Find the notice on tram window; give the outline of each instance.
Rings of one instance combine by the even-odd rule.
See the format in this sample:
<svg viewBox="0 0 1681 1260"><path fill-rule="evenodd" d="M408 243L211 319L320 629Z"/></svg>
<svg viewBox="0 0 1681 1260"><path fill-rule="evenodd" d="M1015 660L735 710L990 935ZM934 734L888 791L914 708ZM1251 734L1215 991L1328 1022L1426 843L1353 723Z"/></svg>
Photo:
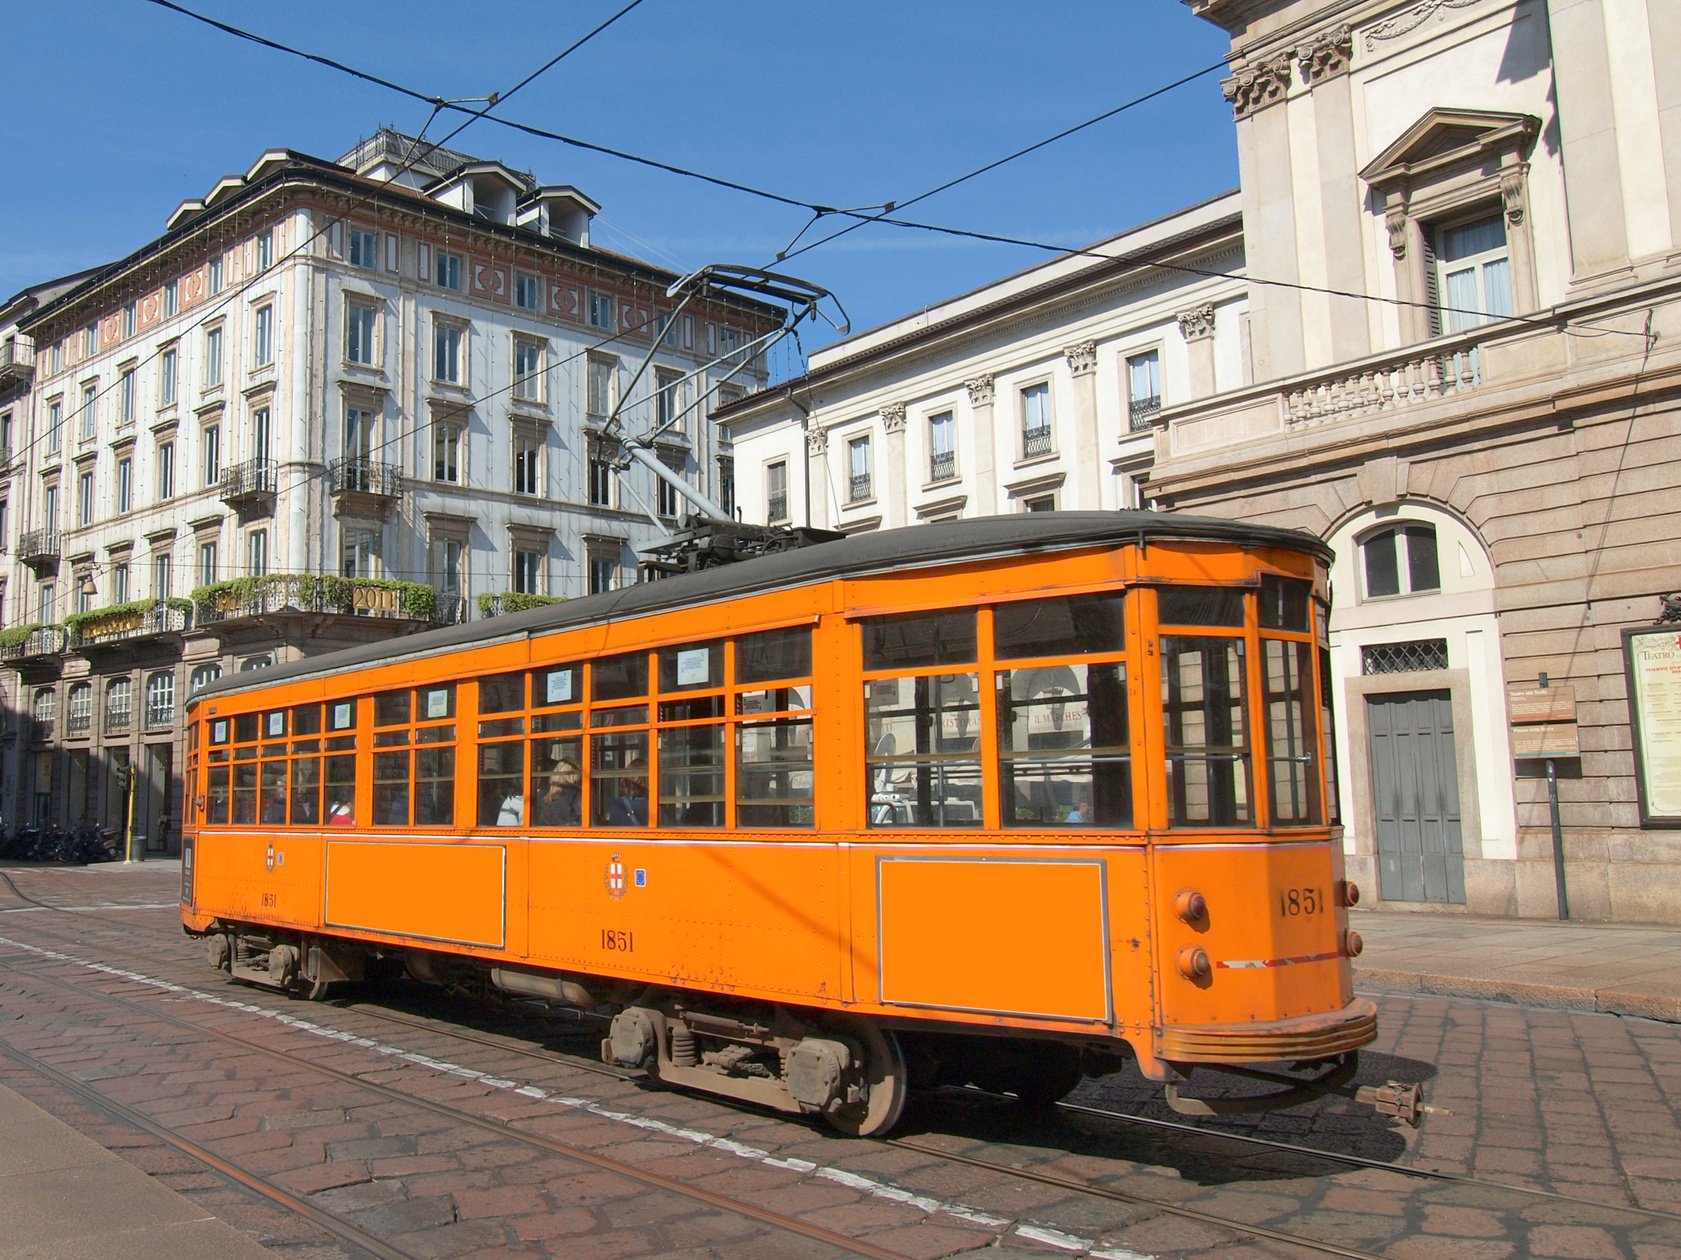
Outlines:
<svg viewBox="0 0 1681 1260"><path fill-rule="evenodd" d="M1681 827L1681 624L1622 632L1642 826Z"/></svg>
<svg viewBox="0 0 1681 1260"><path fill-rule="evenodd" d="M431 720L448 716L449 698L448 689L440 688L429 690L426 694L426 717Z"/></svg>
<svg viewBox="0 0 1681 1260"><path fill-rule="evenodd" d="M571 669L556 669L547 675L546 696L547 703L552 704L569 703L573 697L572 681L573 674Z"/></svg>
<svg viewBox="0 0 1681 1260"><path fill-rule="evenodd" d="M710 648L697 648L680 650L677 655L677 685L682 686L702 685L710 681Z"/></svg>
<svg viewBox="0 0 1681 1260"><path fill-rule="evenodd" d="M341 702L333 705L333 729L348 729L353 723L351 702Z"/></svg>

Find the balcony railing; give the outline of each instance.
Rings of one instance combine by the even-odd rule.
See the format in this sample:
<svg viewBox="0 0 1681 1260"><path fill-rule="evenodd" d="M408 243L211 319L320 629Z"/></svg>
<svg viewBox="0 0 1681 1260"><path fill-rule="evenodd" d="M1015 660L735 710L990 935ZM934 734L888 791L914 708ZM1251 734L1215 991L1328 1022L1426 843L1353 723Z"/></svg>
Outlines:
<svg viewBox="0 0 1681 1260"><path fill-rule="evenodd" d="M930 481L940 481L950 479L956 476L956 465L955 452L951 451L933 453L930 462Z"/></svg>
<svg viewBox="0 0 1681 1260"><path fill-rule="evenodd" d="M92 712L70 712L66 718L66 736L84 736L91 733L92 725Z"/></svg>
<svg viewBox="0 0 1681 1260"><path fill-rule="evenodd" d="M333 576L277 575L266 578L235 579L194 590L195 624L201 626L284 613L349 615L385 619L418 621L440 625L456 624L466 616L462 599L441 597L431 585Z"/></svg>
<svg viewBox="0 0 1681 1260"><path fill-rule="evenodd" d="M387 498L399 498L402 491L402 476L398 465L374 461L364 456L332 460L328 466L328 480L331 491L336 494L354 493Z"/></svg>
<svg viewBox="0 0 1681 1260"><path fill-rule="evenodd" d="M130 729L132 714L130 708L125 708L118 710L107 710L104 721L104 734L109 735L127 734Z"/></svg>
<svg viewBox="0 0 1681 1260"><path fill-rule="evenodd" d="M33 378L35 365L35 351L33 345L14 341L0 342L0 387L26 384Z"/></svg>
<svg viewBox="0 0 1681 1260"><path fill-rule="evenodd" d="M870 473L850 475L850 495L849 502L858 502L870 499L873 495L873 479Z"/></svg>
<svg viewBox="0 0 1681 1260"><path fill-rule="evenodd" d="M1023 429L1023 451L1024 459L1053 454L1052 429L1048 424L1042 427Z"/></svg>
<svg viewBox="0 0 1681 1260"><path fill-rule="evenodd" d="M276 462L267 458L254 458L223 469L220 481L220 499L231 504L274 494L276 489Z"/></svg>
<svg viewBox="0 0 1681 1260"><path fill-rule="evenodd" d="M1162 398L1158 395L1129 399L1129 423L1131 432L1148 429L1162 410Z"/></svg>
<svg viewBox="0 0 1681 1260"><path fill-rule="evenodd" d="M1474 390L1484 382L1479 341L1482 329L1437 341L1359 367L1299 382L1284 392L1285 423L1292 427L1403 409Z"/></svg>
<svg viewBox="0 0 1681 1260"><path fill-rule="evenodd" d="M175 706L173 696L157 700L148 699L145 708L145 721L148 731L173 727L175 718Z"/></svg>
<svg viewBox="0 0 1681 1260"><path fill-rule="evenodd" d="M63 628L56 626L19 627L19 631L6 631L6 638L0 641L0 663L15 665L38 659L60 656L65 652L67 637Z"/></svg>
<svg viewBox="0 0 1681 1260"><path fill-rule="evenodd" d="M34 565L46 563L56 563L59 558L60 539L57 530L44 529L25 532L19 539L17 558L24 563Z"/></svg>
<svg viewBox="0 0 1681 1260"><path fill-rule="evenodd" d="M767 503L768 521L773 522L789 520L788 509L788 497L786 491L782 492L773 492L769 494Z"/></svg>
<svg viewBox="0 0 1681 1260"><path fill-rule="evenodd" d="M185 601L138 601L134 603L67 618L69 650L78 651L184 631L193 625L193 607Z"/></svg>

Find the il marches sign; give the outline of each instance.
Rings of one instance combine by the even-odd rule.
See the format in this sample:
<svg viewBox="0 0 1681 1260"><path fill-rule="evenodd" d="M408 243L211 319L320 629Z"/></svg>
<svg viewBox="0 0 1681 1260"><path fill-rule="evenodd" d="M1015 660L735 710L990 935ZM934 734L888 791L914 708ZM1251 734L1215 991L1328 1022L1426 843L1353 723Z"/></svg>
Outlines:
<svg viewBox="0 0 1681 1260"><path fill-rule="evenodd" d="M1673 624L1623 631L1623 647L1641 824L1645 827L1681 827L1681 627Z"/></svg>

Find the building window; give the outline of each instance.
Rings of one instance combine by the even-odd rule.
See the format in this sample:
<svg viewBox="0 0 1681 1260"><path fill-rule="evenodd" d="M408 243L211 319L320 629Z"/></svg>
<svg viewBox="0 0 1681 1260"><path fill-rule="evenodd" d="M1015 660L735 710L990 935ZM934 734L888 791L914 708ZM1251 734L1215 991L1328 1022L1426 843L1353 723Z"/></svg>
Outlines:
<svg viewBox="0 0 1681 1260"><path fill-rule="evenodd" d="M656 369L655 420L657 430L681 435L685 433L681 423L683 415L683 373L664 369Z"/></svg>
<svg viewBox="0 0 1681 1260"><path fill-rule="evenodd" d="M50 728L55 724L57 715L56 690L50 686L35 690L32 709L35 722L44 727ZM40 732L37 738L44 738L47 732Z"/></svg>
<svg viewBox="0 0 1681 1260"><path fill-rule="evenodd" d="M80 437L83 442L91 440L96 436L98 384L90 384L83 387L80 414Z"/></svg>
<svg viewBox="0 0 1681 1260"><path fill-rule="evenodd" d="M97 322L92 322L84 327L84 345L83 356L84 360L95 356L99 349L99 332Z"/></svg>
<svg viewBox="0 0 1681 1260"><path fill-rule="evenodd" d="M856 503L873 498L873 485L870 436L866 435L848 441L849 502Z"/></svg>
<svg viewBox="0 0 1681 1260"><path fill-rule="evenodd" d="M97 597L95 592L88 588L91 581L91 571L85 570L75 575L76 592L75 596L76 608L76 613L85 613L91 611L94 605L93 601Z"/></svg>
<svg viewBox="0 0 1681 1260"><path fill-rule="evenodd" d="M1159 350L1151 350L1126 358L1129 429L1135 431L1149 428L1160 411L1162 403L1160 377Z"/></svg>
<svg viewBox="0 0 1681 1260"><path fill-rule="evenodd" d="M538 311L543 310L541 281L538 276L521 273L516 275L514 293L516 307L527 310Z"/></svg>
<svg viewBox="0 0 1681 1260"><path fill-rule="evenodd" d="M71 684L68 692L66 733L72 735L85 735L91 731L93 703L92 684L85 682Z"/></svg>
<svg viewBox="0 0 1681 1260"><path fill-rule="evenodd" d="M436 256L435 279L439 288L457 292L461 290L462 260L460 255L440 250Z"/></svg>
<svg viewBox="0 0 1681 1260"><path fill-rule="evenodd" d="M778 461L767 465L766 473L767 522L772 524L789 521L788 482L788 466L786 461Z"/></svg>
<svg viewBox="0 0 1681 1260"><path fill-rule="evenodd" d="M208 540L199 545L198 584L206 586L218 581L218 543L214 540Z"/></svg>
<svg viewBox="0 0 1681 1260"><path fill-rule="evenodd" d="M215 662L198 666L191 675L190 687L191 693L195 694L219 679L222 672L221 665Z"/></svg>
<svg viewBox="0 0 1681 1260"><path fill-rule="evenodd" d="M589 594L600 594L617 588L619 568L617 550L604 545L591 545L587 552Z"/></svg>
<svg viewBox="0 0 1681 1260"><path fill-rule="evenodd" d="M462 597L464 586L464 562L466 550L462 540L450 537L443 537L432 540L432 583L445 601L457 601Z"/></svg>
<svg viewBox="0 0 1681 1260"><path fill-rule="evenodd" d="M119 604L130 602L130 566L127 561L114 564L112 571L112 603Z"/></svg>
<svg viewBox="0 0 1681 1260"><path fill-rule="evenodd" d="M587 361L586 378L586 413L591 420L598 422L604 421L611 413L615 395L617 360L609 356L590 354Z"/></svg>
<svg viewBox="0 0 1681 1260"><path fill-rule="evenodd" d="M51 484L43 487L43 527L49 538L57 534L58 522L58 488L56 484Z"/></svg>
<svg viewBox="0 0 1681 1260"><path fill-rule="evenodd" d="M375 339L377 328L377 311L374 306L347 299L346 308L345 341L345 357L348 362L368 366L374 365L376 361Z"/></svg>
<svg viewBox="0 0 1681 1260"><path fill-rule="evenodd" d="M54 583L49 582L41 584L38 591L38 615L37 620L42 624L51 624L55 622L56 587Z"/></svg>
<svg viewBox="0 0 1681 1260"><path fill-rule="evenodd" d="M248 576L259 577L268 574L268 534L266 530L258 529L250 532L247 537L246 571Z"/></svg>
<svg viewBox="0 0 1681 1260"><path fill-rule="evenodd" d="M378 264L378 236L376 232L351 227L348 234L348 259L351 265L366 270L375 270Z"/></svg>
<svg viewBox="0 0 1681 1260"><path fill-rule="evenodd" d="M179 311L179 281L172 280L163 285L163 313L166 318L175 316Z"/></svg>
<svg viewBox="0 0 1681 1260"><path fill-rule="evenodd" d="M434 319L434 368L433 377L435 381L459 385L463 383L462 368L462 347L463 331L460 326Z"/></svg>
<svg viewBox="0 0 1681 1260"><path fill-rule="evenodd" d="M136 418L135 383L135 372L133 368L122 371L119 384L119 425L124 428L133 426Z"/></svg>
<svg viewBox="0 0 1681 1260"><path fill-rule="evenodd" d="M513 454L512 485L515 493L525 495L538 495L541 491L541 454L543 443L540 435L528 430L516 429L513 434Z"/></svg>
<svg viewBox="0 0 1681 1260"><path fill-rule="evenodd" d="M1441 330L1451 334L1514 315L1514 301L1509 248L1503 215L1497 214L1467 223L1442 227L1435 232L1435 277L1441 301Z"/></svg>
<svg viewBox="0 0 1681 1260"><path fill-rule="evenodd" d="M78 479L78 524L84 527L92 525L94 518L95 501L94 496L94 475L91 469L80 471Z"/></svg>
<svg viewBox="0 0 1681 1260"><path fill-rule="evenodd" d="M267 461L270 454L270 439L271 413L269 408L262 407L252 411L252 434L250 458Z"/></svg>
<svg viewBox="0 0 1681 1260"><path fill-rule="evenodd" d="M173 725L175 714L175 679L172 671L160 670L148 675L146 687L146 727L151 728L167 727Z"/></svg>
<svg viewBox="0 0 1681 1260"><path fill-rule="evenodd" d="M219 326L205 330L205 369L204 382L207 389L218 387L222 382L223 365L222 360L223 329Z"/></svg>
<svg viewBox="0 0 1681 1260"><path fill-rule="evenodd" d="M956 429L954 414L948 411L932 415L929 420L930 466L930 480L937 482L956 477Z"/></svg>
<svg viewBox="0 0 1681 1260"><path fill-rule="evenodd" d="M172 584L172 556L168 553L159 553L154 555L152 564L153 586L152 594L155 598L164 599L170 597Z"/></svg>
<svg viewBox="0 0 1681 1260"><path fill-rule="evenodd" d="M1022 510L1028 512L1048 512L1056 510L1056 497L1054 493L1029 497L1022 500Z"/></svg>
<svg viewBox="0 0 1681 1260"><path fill-rule="evenodd" d="M123 314L124 338L131 338L136 335L138 324L138 303L131 301L125 306Z"/></svg>
<svg viewBox="0 0 1681 1260"><path fill-rule="evenodd" d="M612 507L613 471L605 449L592 442L588 454L587 479L588 502L593 506Z"/></svg>
<svg viewBox="0 0 1681 1260"><path fill-rule="evenodd" d="M1435 527L1419 523L1389 525L1363 537L1359 542L1366 598L1378 598L1435 592L1441 589Z"/></svg>
<svg viewBox="0 0 1681 1260"><path fill-rule="evenodd" d="M611 295L593 292L589 294L588 316L590 325L595 328L607 330L613 329L613 299Z"/></svg>
<svg viewBox="0 0 1681 1260"><path fill-rule="evenodd" d="M517 548L514 552L512 583L514 592L526 594L543 594L543 551L531 548Z"/></svg>
<svg viewBox="0 0 1681 1260"><path fill-rule="evenodd" d="M202 469L202 479L201 484L205 487L214 487L220 480L220 459L219 426L212 425L203 429L201 439Z"/></svg>
<svg viewBox="0 0 1681 1260"><path fill-rule="evenodd" d="M1022 432L1022 458L1032 458L1053 454L1049 384L1044 381L1024 387L1020 392Z"/></svg>
<svg viewBox="0 0 1681 1260"><path fill-rule="evenodd" d="M48 404L47 449L49 453L58 453L61 449L62 441L63 407L61 400L55 399Z"/></svg>
<svg viewBox="0 0 1681 1260"><path fill-rule="evenodd" d="M379 535L377 530L351 527L344 530L342 543L341 576L353 578L374 578L379 549Z"/></svg>
<svg viewBox="0 0 1681 1260"><path fill-rule="evenodd" d="M173 348L163 350L160 356L160 406L172 406L177 400L177 351Z"/></svg>
<svg viewBox="0 0 1681 1260"><path fill-rule="evenodd" d="M157 498L160 503L171 499L174 493L174 443L164 441L157 446Z"/></svg>
<svg viewBox="0 0 1681 1260"><path fill-rule="evenodd" d="M657 478L657 514L664 518L676 518L680 509L680 497L675 485L662 478ZM680 476L682 472L682 467L671 462L662 460L663 465L674 474Z"/></svg>
<svg viewBox="0 0 1681 1260"><path fill-rule="evenodd" d="M541 402L544 396L545 373L544 368L544 343L515 336L513 340L513 397L524 401Z"/></svg>
<svg viewBox="0 0 1681 1260"><path fill-rule="evenodd" d="M346 460L358 462L355 472L363 478L363 484L351 488L364 488L367 474L367 462L371 459L372 445L372 414L357 407L345 407L342 454Z"/></svg>
<svg viewBox="0 0 1681 1260"><path fill-rule="evenodd" d="M132 704L132 681L127 678L118 678L110 681L107 686L107 699L105 717L105 730L109 733L119 733L127 731L131 722Z"/></svg>
<svg viewBox="0 0 1681 1260"><path fill-rule="evenodd" d="M258 271L264 271L273 266L274 262L274 243L273 228L259 234L256 238L256 263Z"/></svg>
<svg viewBox="0 0 1681 1260"><path fill-rule="evenodd" d="M733 517L736 510L736 495L734 461L733 457L721 456L718 460L718 473L717 496L719 506L723 508L726 514Z"/></svg>
<svg viewBox="0 0 1681 1260"><path fill-rule="evenodd" d="M207 266L207 289L210 296L218 295L224 287L223 258L218 254L209 260Z"/></svg>
<svg viewBox="0 0 1681 1260"><path fill-rule="evenodd" d="M433 421L433 474L436 482L459 483L459 461L461 437L461 427L455 423Z"/></svg>
<svg viewBox="0 0 1681 1260"><path fill-rule="evenodd" d="M269 366L273 360L274 309L272 305L265 305L256 309L254 316L253 343L254 364L258 367Z"/></svg>

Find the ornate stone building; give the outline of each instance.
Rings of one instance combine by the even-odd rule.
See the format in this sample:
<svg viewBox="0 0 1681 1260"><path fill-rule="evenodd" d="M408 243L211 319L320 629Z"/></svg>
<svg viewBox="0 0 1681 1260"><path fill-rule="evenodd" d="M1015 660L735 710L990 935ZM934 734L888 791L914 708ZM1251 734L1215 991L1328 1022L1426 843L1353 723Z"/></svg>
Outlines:
<svg viewBox="0 0 1681 1260"><path fill-rule="evenodd" d="M886 403L919 417L952 401L956 464L976 474L952 509L967 514L1038 506L1020 459L989 458L1036 415L1017 365L1036 361L1050 383L1048 428L1058 437L1057 506L1126 506L1132 481L1152 506L1299 527L1330 541L1338 556L1331 630L1341 813L1352 876L1390 906L1550 918L1566 907L1577 918L1680 923L1681 674L1663 672L1639 646L1681 583L1681 519L1672 510L1681 449L1681 8L1661 0L1186 0L1194 15L1227 29L1242 190L1219 206L1236 220L1219 279L1158 278L1171 297L1089 285L1090 308L1070 296L1117 263L1067 258L829 349L804 378L727 410L747 506L772 503L766 470L784 462L790 487L815 485L809 519L842 526L915 521L917 454L907 454L909 494L895 486L867 514L847 502L853 433L891 444ZM1159 312L1161 388L1144 447L1118 417L1139 394L1129 337ZM937 391L1011 373L1005 417ZM1058 360L1046 342L1093 328L1095 396L1081 395L1082 347ZM1168 241L1196 232L1209 206L1138 231ZM1096 493L1078 489L1098 469L1127 471ZM1092 248L1148 263L1123 236ZM807 465L787 432L822 450ZM802 521L797 489L784 510Z"/></svg>

